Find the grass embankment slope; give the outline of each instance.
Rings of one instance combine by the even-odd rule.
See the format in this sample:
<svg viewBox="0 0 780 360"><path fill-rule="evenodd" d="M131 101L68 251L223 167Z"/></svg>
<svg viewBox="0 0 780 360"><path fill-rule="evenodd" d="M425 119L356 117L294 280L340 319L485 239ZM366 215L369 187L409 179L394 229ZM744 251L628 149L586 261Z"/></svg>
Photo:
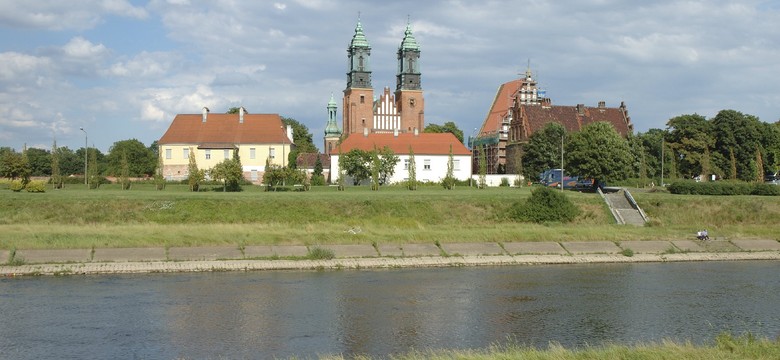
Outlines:
<svg viewBox="0 0 780 360"><path fill-rule="evenodd" d="M265 192L259 187L247 187L240 193L205 192L191 193L182 185L170 185L163 191L155 191L152 185L140 184L127 191L120 190L118 185L106 185L94 191L73 185L63 190L49 190L45 193L16 193L0 188L0 248L7 249L229 245L340 244L463 242L482 242L691 239L696 229L707 228L713 236L725 238L756 238L779 239L775 224L780 223L780 200L776 197L742 196L687 196L634 190L633 195L653 220L646 227L616 226L598 194L566 191L567 196L581 208L581 215L571 224L533 224L513 222L505 217L506 210L515 202L525 200L530 194L530 188L494 188L479 190L464 187L449 191L439 187L424 187L414 192L392 186L374 192L365 187L348 188L341 193L332 187L315 188L308 192ZM357 234L349 233L354 227L362 230Z"/></svg>
<svg viewBox="0 0 780 360"><path fill-rule="evenodd" d="M559 345L552 345L547 349L537 349L514 345L506 345L496 346L483 350L451 350L416 352L392 356L391 359L400 360L441 360L450 359L473 360L524 359L533 360L578 360L625 359L646 360L666 359L711 360L776 359L780 358L780 342L766 339L755 339L748 335L738 337L734 337L728 334L724 334L717 337L714 344L697 346L690 343L680 343L668 341L658 344L642 344L633 346L615 345L609 345L576 349L566 349ZM342 356L329 356L321 359L337 360L346 359ZM358 356L354 359L371 360L369 356Z"/></svg>

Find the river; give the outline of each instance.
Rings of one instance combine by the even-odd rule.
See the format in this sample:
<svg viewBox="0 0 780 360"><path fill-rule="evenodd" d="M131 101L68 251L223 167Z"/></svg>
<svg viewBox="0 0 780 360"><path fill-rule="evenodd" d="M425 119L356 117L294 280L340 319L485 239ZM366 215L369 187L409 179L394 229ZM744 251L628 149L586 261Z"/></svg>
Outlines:
<svg viewBox="0 0 780 360"><path fill-rule="evenodd" d="M20 359L159 358L163 359L315 357L319 354L366 354L379 356L431 348L482 348L509 340L543 348L553 341L569 347L610 342L629 344L667 339L706 343L725 330L737 335L749 331L755 335L774 339L780 336L780 263L771 261L644 264L613 264L324 271L280 271L0 278L0 358Z"/></svg>

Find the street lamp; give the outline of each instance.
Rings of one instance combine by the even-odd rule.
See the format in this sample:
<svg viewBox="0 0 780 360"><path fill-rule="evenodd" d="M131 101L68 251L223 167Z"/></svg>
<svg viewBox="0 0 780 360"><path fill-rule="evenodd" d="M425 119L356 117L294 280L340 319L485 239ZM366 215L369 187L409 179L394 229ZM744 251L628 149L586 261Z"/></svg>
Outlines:
<svg viewBox="0 0 780 360"><path fill-rule="evenodd" d="M88 148L87 143L88 145L88 137L87 133L82 126L80 129L85 135L85 169L84 173L85 181L85 185L88 185L88 177L87 173L88 167L87 168L88 160L87 161Z"/></svg>

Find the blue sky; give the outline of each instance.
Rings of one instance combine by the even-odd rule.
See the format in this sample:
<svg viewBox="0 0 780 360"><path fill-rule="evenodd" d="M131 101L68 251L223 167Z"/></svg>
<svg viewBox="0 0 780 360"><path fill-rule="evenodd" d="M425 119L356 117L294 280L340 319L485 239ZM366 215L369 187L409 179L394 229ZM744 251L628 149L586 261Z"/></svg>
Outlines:
<svg viewBox="0 0 780 360"><path fill-rule="evenodd" d="M655 1L644 4L631 1L388 1L384 2L311 0L242 1L150 0L15 1L0 0L0 146L49 148L55 136L59 146L83 147L85 127L91 144L106 152L115 141L135 138L148 145L161 136L177 113L199 113L203 105L215 112L225 112L231 106L243 106L251 113L276 113L299 120L310 128L316 145L321 146L330 93L339 101L346 84L346 50L359 15L372 50L373 85L377 94L384 86L395 87L396 54L408 18L421 48L422 85L425 92L426 124L453 121L468 134L482 124L499 84L518 78L530 58L531 69L555 105L596 104L603 99L611 107L624 101L637 131L664 127L668 118L693 112L710 117L723 109L734 109L773 123L780 118L780 3L776 1Z"/></svg>

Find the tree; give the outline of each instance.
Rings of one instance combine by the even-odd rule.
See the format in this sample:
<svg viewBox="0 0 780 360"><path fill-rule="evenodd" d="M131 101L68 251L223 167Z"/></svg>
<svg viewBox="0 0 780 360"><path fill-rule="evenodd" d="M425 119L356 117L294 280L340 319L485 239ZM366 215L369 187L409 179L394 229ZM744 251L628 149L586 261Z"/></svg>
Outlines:
<svg viewBox="0 0 780 360"><path fill-rule="evenodd" d="M76 174L80 174L84 171L84 167L83 158L84 160L83 151L80 157L72 150L67 147L59 147L58 151L61 173L64 176L72 175Z"/></svg>
<svg viewBox="0 0 780 360"><path fill-rule="evenodd" d="M394 174L395 168L397 164L400 160L391 149L387 145L381 149L377 150L373 150L377 153L379 160L379 167L378 171L379 175L379 181L380 185L387 184L389 178Z"/></svg>
<svg viewBox="0 0 780 360"><path fill-rule="evenodd" d="M411 146L409 148L408 178L407 187L410 190L416 190L417 188L416 169L416 165L414 152Z"/></svg>
<svg viewBox="0 0 780 360"><path fill-rule="evenodd" d="M565 135L565 130L563 126L557 123L549 123L542 129L531 134L528 143L524 144L521 160L523 165L523 173L525 177L534 181L538 181L540 174L546 170L560 167L560 150L561 138Z"/></svg>
<svg viewBox="0 0 780 360"><path fill-rule="evenodd" d="M89 164L87 178L88 176L88 185L89 189L97 189L101 184L100 173L100 169L98 165L98 156L99 150L95 148L90 148L88 152L88 159Z"/></svg>
<svg viewBox="0 0 780 360"><path fill-rule="evenodd" d="M290 167L295 168L298 154L305 153L318 153L317 147L313 145L312 136L307 127L298 121L292 118L282 117L282 122L286 128L288 125L292 127L294 148L291 148L290 152L288 155L288 163ZM282 129L286 133L286 129Z"/></svg>
<svg viewBox="0 0 780 360"><path fill-rule="evenodd" d="M423 132L426 133L451 133L463 144L464 136L463 131L457 127L455 123L451 121L444 123L444 125L439 125L432 123L426 126Z"/></svg>
<svg viewBox="0 0 780 360"><path fill-rule="evenodd" d="M165 188L166 182L163 171L164 171L164 167L162 154L158 152L157 159L157 165L155 170L154 179L156 186L156 190L162 190Z"/></svg>
<svg viewBox="0 0 780 360"><path fill-rule="evenodd" d="M755 181L759 182L763 182L764 180L764 173L763 160L760 149L759 147L756 147L755 157L757 158L755 159L756 165L756 176Z"/></svg>
<svg viewBox="0 0 780 360"><path fill-rule="evenodd" d="M691 178L701 174L702 170L701 162L706 149L710 148L714 142L711 132L711 124L707 122L703 116L696 114L690 115L683 115L675 117L669 120L667 124L671 130L668 135L669 145L678 157L677 166L677 170L681 176Z"/></svg>
<svg viewBox="0 0 780 360"><path fill-rule="evenodd" d="M238 149L234 149L233 155L232 159L227 159L219 163L209 171L211 177L216 180L223 180L223 191L237 192L242 190L240 185L242 180L244 179L243 174L243 169L238 151Z"/></svg>
<svg viewBox="0 0 780 360"><path fill-rule="evenodd" d="M445 176L442 181L442 185L445 189L452 190L454 187L455 182L454 171L454 159L452 145L450 145L449 151L449 155L447 165L447 171Z"/></svg>
<svg viewBox="0 0 780 360"><path fill-rule="evenodd" d="M56 141L54 139L51 152L51 182L54 189L61 189L63 186L63 179L60 168L60 151L57 147Z"/></svg>
<svg viewBox="0 0 780 360"><path fill-rule="evenodd" d="M325 179L323 175L323 165L321 160L319 156L317 156L313 172L311 178L311 185L320 186L325 185Z"/></svg>
<svg viewBox="0 0 780 360"><path fill-rule="evenodd" d="M131 185L129 177L129 165L126 153L123 153L121 159L121 169L120 182L122 190L129 190Z"/></svg>
<svg viewBox="0 0 780 360"><path fill-rule="evenodd" d="M159 152L159 145L158 140L154 140L150 145L148 148L153 154L154 154L155 158L160 155Z"/></svg>
<svg viewBox="0 0 780 360"><path fill-rule="evenodd" d="M0 175L1 176L14 180L18 178L22 180L23 185L26 185L29 180L31 172L30 166L24 153L19 153L12 151L4 151L1 160L2 163Z"/></svg>
<svg viewBox="0 0 780 360"><path fill-rule="evenodd" d="M199 170L197 164L193 148L189 148L188 178L189 190L193 192L198 192L200 183L204 180L205 176L205 172L203 170Z"/></svg>
<svg viewBox="0 0 780 360"><path fill-rule="evenodd" d="M359 185L364 180L368 179L371 175L371 168L370 164L371 160L371 153L358 149L353 149L342 156L341 155L338 163L343 164L346 175L350 176L353 181L353 185Z"/></svg>
<svg viewBox="0 0 780 360"><path fill-rule="evenodd" d="M566 145L566 158L568 162L567 171L583 177L594 179L594 184L626 179L629 173L631 164L631 153L627 142L617 132L611 124L604 122L596 122L583 127L581 131L571 134Z"/></svg>
<svg viewBox="0 0 780 360"><path fill-rule="evenodd" d="M49 151L43 149L33 148L29 148L25 151L30 167L30 176L47 176L51 175L51 155Z"/></svg>
<svg viewBox="0 0 780 360"><path fill-rule="evenodd" d="M762 140L766 137L761 133L766 130L757 117L732 110L721 110L711 121L711 132L714 139L713 143L715 151L719 154L723 162L728 162L730 149L732 149L736 160L737 168L737 178L744 181L752 181L756 178L755 173L757 167L755 153L756 148L764 145ZM727 164L717 164L725 168ZM758 175L763 177L763 173Z"/></svg>
<svg viewBox="0 0 780 360"><path fill-rule="evenodd" d="M122 169L122 157L127 156L129 176L136 177L145 175L152 176L157 163L157 157L155 153L138 140L134 139L129 139L115 142L110 149L109 153L106 157L107 173L111 175L117 175L121 173Z"/></svg>
<svg viewBox="0 0 780 360"><path fill-rule="evenodd" d="M370 153L371 159L371 189L375 191L379 190L380 182L379 177L380 161L378 153L376 149Z"/></svg>

